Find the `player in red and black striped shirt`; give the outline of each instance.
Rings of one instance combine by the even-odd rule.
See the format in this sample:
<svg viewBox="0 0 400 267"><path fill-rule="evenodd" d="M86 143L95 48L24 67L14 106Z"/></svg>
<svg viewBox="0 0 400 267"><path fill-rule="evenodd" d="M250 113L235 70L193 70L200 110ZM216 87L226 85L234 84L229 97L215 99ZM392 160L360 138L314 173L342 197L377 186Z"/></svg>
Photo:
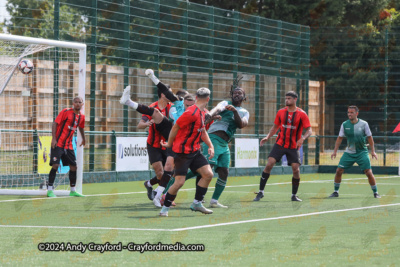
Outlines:
<svg viewBox="0 0 400 267"><path fill-rule="evenodd" d="M204 141L209 148L210 160L214 154L214 148L205 129L205 121L206 107L210 98L210 90L206 88L199 88L196 93L196 101L194 105L186 109L173 126L169 136L168 143L164 143L163 146L168 147L172 147L175 156L174 160L175 164L175 183L168 189L163 206L159 216L168 216L168 211L180 188L184 185L187 172L189 167L193 172L197 172L202 177L196 186L195 198L190 208L194 211L199 211L205 214L209 214L213 213L202 205L202 201L207 191L210 182L213 176L211 168L207 160L202 154L200 150L200 140Z"/></svg>
<svg viewBox="0 0 400 267"><path fill-rule="evenodd" d="M142 129L150 127L150 131L148 140L148 144L154 144L156 148L148 145L149 158L151 163L156 171L157 176L143 183L147 190L148 199L152 200L157 207L161 207L160 200L163 189L168 183L173 173L174 164L172 148L170 148L166 151L159 148L161 139L167 140L173 123L168 119L170 111L162 113L160 110L160 103L147 106L131 100L130 97L130 86L126 86L120 100L120 103L128 106L140 113L144 115L138 126ZM148 68L145 73L154 83L158 89L158 96L164 100L168 100L176 104L182 101L184 105L183 97L189 93L184 90L178 90L177 95L173 93L169 85L161 83L152 70ZM160 172L162 172L162 166L158 163L153 164L153 162L160 162L158 161L165 162L163 173L160 180ZM157 194L155 197L152 186L158 183L160 185L157 190Z"/></svg>
<svg viewBox="0 0 400 267"><path fill-rule="evenodd" d="M147 140L147 149L150 163L155 171L156 176L148 181L145 181L144 185L148 191L148 195L149 199L153 200L154 196L152 190L152 186L159 183L163 175L164 171L163 167L168 157L166 149L160 145L160 142L165 140L167 136L163 136L157 128L157 126L152 116L144 114L138 125L138 129L144 129L148 127L149 133ZM170 101L166 97L165 95L158 91L159 100L155 102L148 106L151 109L157 110L157 113L166 118L168 118L171 105Z"/></svg>
<svg viewBox="0 0 400 267"><path fill-rule="evenodd" d="M82 97L75 97L73 100L73 108L67 108L61 111L55 120L52 127L52 135L51 148L50 165L52 168L49 174L48 188L47 197L56 197L53 191L53 186L58 168L61 160L62 160L64 166L70 166L69 176L71 192L69 196L82 196L81 194L75 191L77 166L76 159L72 144L73 135L78 128L82 137L82 142L80 146L85 145L84 124L85 126L85 115L80 112L84 104Z"/></svg>
<svg viewBox="0 0 400 267"><path fill-rule="evenodd" d="M272 169L276 162L281 160L282 156L286 155L289 164L292 168L293 173L292 182L292 201L303 201L296 196L300 181L300 172L299 168L301 163L298 149L302 146L303 142L312 134L311 125L307 114L301 109L296 106L296 102L299 96L294 91L290 91L286 94L285 101L286 107L278 111L273 126L266 137L261 140L260 145L261 146L276 133L278 129L280 130L274 146L269 155L268 162L262 174L259 191L254 201L258 201L264 197L264 189ZM304 128L306 131L303 137L302 135Z"/></svg>

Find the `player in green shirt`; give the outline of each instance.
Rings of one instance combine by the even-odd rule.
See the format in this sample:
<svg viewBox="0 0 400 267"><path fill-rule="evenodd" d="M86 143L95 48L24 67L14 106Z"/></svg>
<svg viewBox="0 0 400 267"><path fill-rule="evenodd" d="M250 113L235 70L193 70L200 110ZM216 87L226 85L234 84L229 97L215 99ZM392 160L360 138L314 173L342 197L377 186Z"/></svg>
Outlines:
<svg viewBox="0 0 400 267"><path fill-rule="evenodd" d="M366 143L367 140L371 149L371 157L377 159L374 147L374 143L368 123L365 121L357 118L359 110L357 106L348 106L348 114L349 120L342 123L339 135L336 141L334 151L331 157L332 161L336 157L337 151L344 137L346 137L348 145L343 155L340 160L336 173L334 183L334 192L329 197L339 197L339 188L344 170L353 166L356 162L362 171L366 174L367 177L375 198L381 198L377 190L376 181L371 169L371 165L368 153L368 149Z"/></svg>
<svg viewBox="0 0 400 267"><path fill-rule="evenodd" d="M220 204L218 200L222 193L226 185L229 172L230 155L229 143L239 127L240 130L248 125L249 117L249 112L241 106L243 102L246 98L244 89L237 87L237 80L231 90L231 101L223 101L210 111L210 117L214 116L218 113L221 117L221 119L213 122L208 131L209 136L214 148L214 158L208 161L218 174L218 178L216 182L215 189L210 203L210 207L215 208L227 208L227 206ZM209 156L207 153L208 149L207 145L203 142L202 149L204 155L208 160Z"/></svg>

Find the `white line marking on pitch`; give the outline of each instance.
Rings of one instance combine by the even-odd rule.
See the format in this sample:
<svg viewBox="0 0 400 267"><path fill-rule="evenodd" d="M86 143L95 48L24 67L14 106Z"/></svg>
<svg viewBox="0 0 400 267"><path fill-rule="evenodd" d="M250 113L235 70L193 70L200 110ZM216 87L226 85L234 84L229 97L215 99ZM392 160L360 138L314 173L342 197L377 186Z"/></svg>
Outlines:
<svg viewBox="0 0 400 267"><path fill-rule="evenodd" d="M195 226L191 227L180 228L172 229L175 231L181 231L199 229L215 227L220 226L232 225L239 224L255 222L267 221L283 219L287 219L300 217L304 217L323 214L334 213L350 211L359 210L378 208L393 206L397 206L400 205L400 203L394 203L396 204L391 204L376 206L372 206L356 208L327 211L309 213L296 215L283 216L270 218L257 219L240 221L226 223L222 223L210 225Z"/></svg>
<svg viewBox="0 0 400 267"><path fill-rule="evenodd" d="M129 228L101 227L83 227L61 226L38 226L16 225L0 225L0 227L7 228L41 228L64 229L77 229L100 230L110 230L133 231L154 231L173 232L191 230L201 229L222 226L241 224L257 222L277 220L311 216L325 214L343 212L368 209L379 208L394 206L399 206L400 203L396 203L394 204L390 204L375 206L360 207L358 208L345 209L326 211L316 212L303 214L283 216L277 217L257 219L232 222L197 226L181 228L169 229L151 229Z"/></svg>
<svg viewBox="0 0 400 267"><path fill-rule="evenodd" d="M333 182L334 179L329 179L331 180L319 180L303 181L302 179L301 183L324 183ZM233 187L244 187L255 186L259 186L259 184L252 184L248 185L226 186L226 188ZM342 181L357 180L367 180L367 177L362 177L364 178L354 178L342 179ZM284 182L280 183L273 183L267 184L268 186L275 185L279 185L292 184L292 182ZM378 177L375 179L385 179L400 178L399 176L390 176L386 177ZM346 184L345 182L344 184ZM378 185L380 185L379 183ZM398 185L400 185L399 183ZM210 186L209 188L211 188Z"/></svg>
<svg viewBox="0 0 400 267"><path fill-rule="evenodd" d="M44 200L44 199L53 201L57 199L70 198L69 196L60 197L54 198L48 198L44 196L43 197L35 198L12 199L10 200L0 200L0 203L8 202L27 201L40 200ZM103 194L85 195L85 197L91 197L108 196L119 195L140 194L144 194L148 192L144 191L141 191L139 192L129 192L121 193ZM305 181L300 182L302 183L324 183L331 182L334 180L332 179L328 180L321 180ZM259 184L251 184L247 185L238 185L226 186L226 188L247 187L255 186L259 186ZM280 183L272 183L268 184L268 186L275 185L279 185L292 184L292 182L284 182ZM399 178L399 176L389 176L385 177L377 177L377 179L386 179ZM355 180L368 179L365 177L361 178L354 178L342 179L342 181ZM197 188L190 188L186 189L180 189L180 191L192 191L196 189ZM210 189L216 188L214 187L207 187Z"/></svg>
<svg viewBox="0 0 400 267"><path fill-rule="evenodd" d="M104 227L83 227L63 226L37 226L19 225L0 225L0 227L7 228L41 228L60 229L79 229L98 230L115 230L140 231L174 231L174 229L151 229L131 228L124 228Z"/></svg>

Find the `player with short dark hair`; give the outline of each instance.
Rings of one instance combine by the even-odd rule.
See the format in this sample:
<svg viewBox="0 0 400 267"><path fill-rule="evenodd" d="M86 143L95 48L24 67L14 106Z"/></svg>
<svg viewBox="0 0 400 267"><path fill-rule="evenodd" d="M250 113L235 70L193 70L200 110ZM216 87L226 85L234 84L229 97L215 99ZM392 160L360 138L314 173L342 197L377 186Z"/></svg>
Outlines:
<svg viewBox="0 0 400 267"><path fill-rule="evenodd" d="M303 201L296 196L300 182L300 157L298 149L302 146L304 141L312 134L311 125L307 114L301 109L296 106L296 102L298 98L297 92L292 91L286 92L285 101L286 107L279 110L277 113L273 126L266 137L261 140L260 145L261 146L271 138L279 129L280 131L268 158L268 162L262 174L260 181L259 191L253 201L258 201L264 197L264 189L269 178L272 169L276 162L280 161L283 155L286 155L289 164L292 168L293 173L292 182L292 201ZM307 130L303 136L302 135L303 129Z"/></svg>
<svg viewBox="0 0 400 267"><path fill-rule="evenodd" d="M213 208L229 208L228 207L218 202L220 197L225 188L229 174L230 156L229 142L231 141L238 128L241 129L248 125L249 117L249 112L241 106L246 99L245 90L237 85L240 79L236 79L231 89L231 101L223 101L217 104L218 105L209 112L210 116L220 115L221 119L214 122L210 127L208 131L209 136L214 148L215 153L213 159L209 161L210 165L214 168L216 173L218 173L218 177L215 185L215 189L210 202L210 207ZM207 152L208 146L203 142L203 152L206 158L208 157Z"/></svg>
<svg viewBox="0 0 400 267"><path fill-rule="evenodd" d="M54 183L59 165L61 159L64 166L70 166L69 176L71 193L70 191L70 196L80 197L84 196L76 191L76 176L77 168L75 152L73 151L72 140L75 131L79 128L82 138L82 142L80 146L85 145L84 124L85 126L85 115L80 112L84 104L82 98L78 96L73 99L73 108L66 108L60 112L53 123L52 128L51 154L50 159L50 166L52 166L49 175L47 197L56 197L53 191L54 189Z"/></svg>
<svg viewBox="0 0 400 267"><path fill-rule="evenodd" d="M200 153L200 140L203 140L209 147L209 154L211 159L214 154L214 149L212 144L205 129L205 121L206 107L210 98L210 90L206 88L199 88L196 93L196 103L185 111L178 119L173 127L169 136L168 142L162 145L166 147L172 147L175 154L175 182L169 189L166 195L164 203L159 215L162 216L168 216L169 209L179 190L185 182L186 175L189 168L194 172L199 173L202 177L196 185L196 189L195 198L190 208L194 211L199 211L205 214L211 214L212 210L207 209L202 205L202 201L207 191L208 187L213 175L211 168L206 158Z"/></svg>
<svg viewBox="0 0 400 267"><path fill-rule="evenodd" d="M375 178L372 172L370 160L366 143L367 139L371 150L371 157L377 159L374 147L374 143L371 131L367 122L358 118L359 110L357 106L349 106L347 112L349 120L342 123L338 137L336 141L334 151L331 156L332 161L336 157L337 151L345 136L347 139L347 147L341 158L336 171L334 182L334 192L328 197L339 197L339 190L344 170L353 166L356 162L362 171L366 174L367 177L375 198L381 198L378 192Z"/></svg>

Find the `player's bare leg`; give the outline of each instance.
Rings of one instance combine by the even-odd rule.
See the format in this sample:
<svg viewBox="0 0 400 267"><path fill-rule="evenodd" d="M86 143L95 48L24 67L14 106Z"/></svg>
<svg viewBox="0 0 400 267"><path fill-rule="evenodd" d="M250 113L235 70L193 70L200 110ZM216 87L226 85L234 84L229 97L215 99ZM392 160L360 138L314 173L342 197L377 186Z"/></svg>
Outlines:
<svg viewBox="0 0 400 267"><path fill-rule="evenodd" d="M158 180L161 180L161 178L163 174L163 166L161 161L157 161L152 164L152 166L155 172L156 176Z"/></svg>

